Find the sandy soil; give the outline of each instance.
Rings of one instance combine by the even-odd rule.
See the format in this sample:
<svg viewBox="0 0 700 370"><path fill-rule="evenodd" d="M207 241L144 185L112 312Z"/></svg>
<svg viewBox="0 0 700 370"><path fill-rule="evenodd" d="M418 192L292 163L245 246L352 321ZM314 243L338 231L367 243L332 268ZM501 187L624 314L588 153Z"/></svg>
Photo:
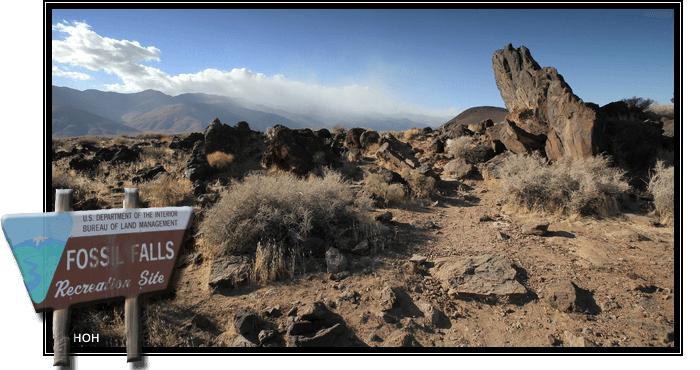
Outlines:
<svg viewBox="0 0 700 370"><path fill-rule="evenodd" d="M570 347L581 343L596 347L648 347L673 346L675 290L674 281L674 235L672 229L645 224L649 219L636 216L602 220L586 218L572 219L557 216L535 217L531 215L504 212L497 203L500 196L497 184L484 181L472 181L461 191L425 201L383 210L392 212L393 218L389 225L397 232L392 247L373 257L351 257L350 276L338 281L323 271L311 272L263 287L248 284L234 289L212 289L207 285L209 263L192 264L178 271L174 278L175 295L167 303L173 310L205 315L214 323L208 330L195 329L189 334L202 346L229 345L237 334L231 323L231 312L243 308L259 314L266 326L278 330L280 343L287 327L287 313L293 308L319 301L342 318L348 329L346 346L375 347L404 345L405 336L413 337L411 345L427 347ZM518 272L518 280L528 289L528 295L515 299L462 299L451 297L427 267L417 268L408 260L415 254L426 256L429 262L441 257L472 256L491 253L511 261ZM568 280L579 287L588 300L588 305L577 312L565 313L557 310L545 299L548 285ZM391 311L397 322L388 322L382 317L380 291L384 287L398 288L399 307ZM548 236L525 236L520 230L521 225L534 219L550 223ZM431 323L421 308L426 302L445 314L440 323ZM184 315L179 330L192 330ZM275 307L281 312L279 318L268 315ZM494 221L479 221L485 214Z"/></svg>

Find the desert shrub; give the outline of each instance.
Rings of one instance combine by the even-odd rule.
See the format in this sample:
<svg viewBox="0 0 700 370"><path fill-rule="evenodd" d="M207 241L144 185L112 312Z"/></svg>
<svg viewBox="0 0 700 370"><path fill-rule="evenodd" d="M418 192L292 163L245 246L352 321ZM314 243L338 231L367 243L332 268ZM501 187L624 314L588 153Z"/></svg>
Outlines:
<svg viewBox="0 0 700 370"><path fill-rule="evenodd" d="M292 274L295 266L294 265L297 258L285 258L285 251L283 246L278 243L273 243L269 241L258 242L256 249L253 270L251 277L254 282L261 284L280 279Z"/></svg>
<svg viewBox="0 0 700 370"><path fill-rule="evenodd" d="M139 193L141 200L145 200L149 202L149 207L165 207L178 206L192 196L192 184L189 179L182 177L176 177L172 175L162 175L152 181L139 185Z"/></svg>
<svg viewBox="0 0 700 370"><path fill-rule="evenodd" d="M210 257L225 254L255 253L254 269L253 280L264 281L292 274L300 258L306 258L303 245L308 237L330 235L338 236L343 235L359 239L369 237L376 224L352 207L354 195L351 186L337 173L326 169L322 177L311 176L304 180L287 173L281 173L274 175L250 174L241 181L233 184L223 192L219 201L207 211L200 228L198 242L204 253Z"/></svg>
<svg viewBox="0 0 700 370"><path fill-rule="evenodd" d="M387 205L402 203L405 199L406 195L406 191L403 185L396 183L390 184L384 180L382 176L378 174L369 174L365 179L363 188L383 198Z"/></svg>
<svg viewBox="0 0 700 370"><path fill-rule="evenodd" d="M234 159L233 155L219 151L217 151L207 155L206 158L209 165L215 169L218 170L224 169L232 163Z"/></svg>
<svg viewBox="0 0 700 370"><path fill-rule="evenodd" d="M656 120L660 120L662 118L674 118L674 105L662 105L655 103L648 107L644 112L649 115L652 119Z"/></svg>
<svg viewBox="0 0 700 370"><path fill-rule="evenodd" d="M56 189L80 189L83 184L82 183L79 178L64 168L60 168L54 164L52 166L52 178L51 176L52 187Z"/></svg>
<svg viewBox="0 0 700 370"><path fill-rule="evenodd" d="M675 187L674 178L674 166L666 166L663 160L658 160L650 177L648 189L653 194L655 208L657 215L660 216L663 223L669 225L674 225L674 191Z"/></svg>
<svg viewBox="0 0 700 370"><path fill-rule="evenodd" d="M457 138L450 141L447 147L447 153L455 158L459 158L466 159L468 155L469 151L473 147L475 143L473 138L469 136L462 136Z"/></svg>
<svg viewBox="0 0 700 370"><path fill-rule="evenodd" d="M609 157L599 156L581 159L563 158L548 166L546 159L536 154L530 155L517 154L504 160L499 170L507 203L531 211L557 212L569 215L584 214L596 214L602 216L610 216L619 213L618 202L630 189L624 178L624 172L610 166L611 161Z"/></svg>
<svg viewBox="0 0 700 370"><path fill-rule="evenodd" d="M402 136L402 140L405 142L411 141L420 137L421 133L421 130L415 127L412 127L412 128L403 132Z"/></svg>
<svg viewBox="0 0 700 370"><path fill-rule="evenodd" d="M643 111L650 107L654 102L652 99L647 99L640 97L633 96L632 98L622 99L621 101L625 103L632 110L639 111Z"/></svg>
<svg viewBox="0 0 700 370"><path fill-rule="evenodd" d="M433 193L435 189L435 185L436 181L433 177L423 175L419 171L415 170L404 170L401 175L406 181L409 185L412 192L415 197L420 198L426 198L430 197Z"/></svg>

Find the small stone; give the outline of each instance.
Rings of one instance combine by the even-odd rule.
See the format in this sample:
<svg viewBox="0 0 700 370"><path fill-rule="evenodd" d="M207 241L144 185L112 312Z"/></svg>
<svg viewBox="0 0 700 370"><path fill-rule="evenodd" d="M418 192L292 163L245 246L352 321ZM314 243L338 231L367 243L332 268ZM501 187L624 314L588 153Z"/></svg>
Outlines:
<svg viewBox="0 0 700 370"><path fill-rule="evenodd" d="M382 311L387 311L392 309L398 306L398 301L395 293L393 287L385 287L380 293L380 307Z"/></svg>
<svg viewBox="0 0 700 370"><path fill-rule="evenodd" d="M483 215L479 217L479 222L489 222L494 220L489 216L487 215Z"/></svg>
<svg viewBox="0 0 700 370"><path fill-rule="evenodd" d="M532 222L524 224L521 228L522 234L528 235L543 236L547 234L548 232L549 223L545 222Z"/></svg>
<svg viewBox="0 0 700 370"><path fill-rule="evenodd" d="M545 296L548 302L556 309L562 312L569 312L577 308L577 293L575 285L569 281L561 281L548 286L545 292Z"/></svg>
<svg viewBox="0 0 700 370"><path fill-rule="evenodd" d="M274 334L274 330L261 330L258 335L258 339L260 344L263 344L273 338Z"/></svg>
<svg viewBox="0 0 700 370"><path fill-rule="evenodd" d="M427 261L427 257L420 255L416 254L412 254L414 255L408 260L411 262L415 264L421 265L426 263Z"/></svg>
<svg viewBox="0 0 700 370"><path fill-rule="evenodd" d="M340 272L345 271L348 267L349 263L347 259L337 248L331 247L326 251L325 260L326 258L327 272L329 273L336 274Z"/></svg>
<svg viewBox="0 0 700 370"><path fill-rule="evenodd" d="M595 346L593 342L592 342L586 338L582 337L578 337L568 331L564 331L564 337L566 340L568 346L571 347L591 347Z"/></svg>
<svg viewBox="0 0 700 370"><path fill-rule="evenodd" d="M239 310L235 313L233 321L238 333L243 335L252 332L257 324L257 320L254 314L244 310Z"/></svg>
<svg viewBox="0 0 700 370"><path fill-rule="evenodd" d="M548 343L552 346L555 346L557 342L556 338L551 334L550 333L547 337L547 339Z"/></svg>

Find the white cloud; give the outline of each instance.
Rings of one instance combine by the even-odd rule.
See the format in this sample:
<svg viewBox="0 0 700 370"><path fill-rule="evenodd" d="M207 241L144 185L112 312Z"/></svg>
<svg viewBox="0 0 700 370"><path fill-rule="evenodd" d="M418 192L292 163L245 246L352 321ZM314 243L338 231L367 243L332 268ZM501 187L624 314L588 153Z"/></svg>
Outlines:
<svg viewBox="0 0 700 370"><path fill-rule="evenodd" d="M125 74L138 74L143 66L137 63L143 60L153 59L160 60L160 50L152 46L144 48L136 41L119 40L103 37L92 31L86 23L77 22L72 25L65 23L58 23L51 28L69 35L65 40L52 40L52 59L60 63L69 63L74 66L81 66L94 71L101 69L118 75Z"/></svg>
<svg viewBox="0 0 700 370"><path fill-rule="evenodd" d="M437 111L395 102L380 90L355 84L339 87L332 87L290 80L281 75L268 76L243 68L235 68L229 71L206 69L196 73L171 76L156 68L138 63L144 60L154 59L160 61L161 51L153 46L143 47L136 41L118 40L101 36L89 29L89 25L82 23L69 24L64 22L54 25L53 29L69 35L63 40L52 40L52 57L56 62L85 67L95 71L100 69L116 75L122 80L121 84L104 85L107 89L122 92L135 92L152 89L171 95L187 93L205 93L245 99L257 103L302 114L314 113L368 115L374 114L397 115L409 113L443 117L452 116L460 112L455 108Z"/></svg>
<svg viewBox="0 0 700 370"><path fill-rule="evenodd" d="M52 66L52 76L63 77L64 77L81 80L90 80L91 78L88 74L79 72L75 72L65 71L61 70L60 68L56 66Z"/></svg>

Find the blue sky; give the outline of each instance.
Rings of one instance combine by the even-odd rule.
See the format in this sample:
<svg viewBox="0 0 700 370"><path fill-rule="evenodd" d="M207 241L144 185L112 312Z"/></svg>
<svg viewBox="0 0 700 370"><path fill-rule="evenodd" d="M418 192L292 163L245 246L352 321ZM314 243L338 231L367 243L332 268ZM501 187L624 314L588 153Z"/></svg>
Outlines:
<svg viewBox="0 0 700 370"><path fill-rule="evenodd" d="M580 98L602 105L625 97L640 96L668 104L673 93L674 63L674 19L644 16L648 10L449 9L445 10L414 9L372 10L109 10L52 10L52 84L71 88L135 92L150 88L172 95L188 92L201 92L247 98L263 104L298 111L328 108L357 113L378 112L400 116L406 112L440 116L453 116L465 109L480 105L505 106L495 83L491 61L493 52L511 42L516 48L524 44L541 67L554 66Z"/></svg>

